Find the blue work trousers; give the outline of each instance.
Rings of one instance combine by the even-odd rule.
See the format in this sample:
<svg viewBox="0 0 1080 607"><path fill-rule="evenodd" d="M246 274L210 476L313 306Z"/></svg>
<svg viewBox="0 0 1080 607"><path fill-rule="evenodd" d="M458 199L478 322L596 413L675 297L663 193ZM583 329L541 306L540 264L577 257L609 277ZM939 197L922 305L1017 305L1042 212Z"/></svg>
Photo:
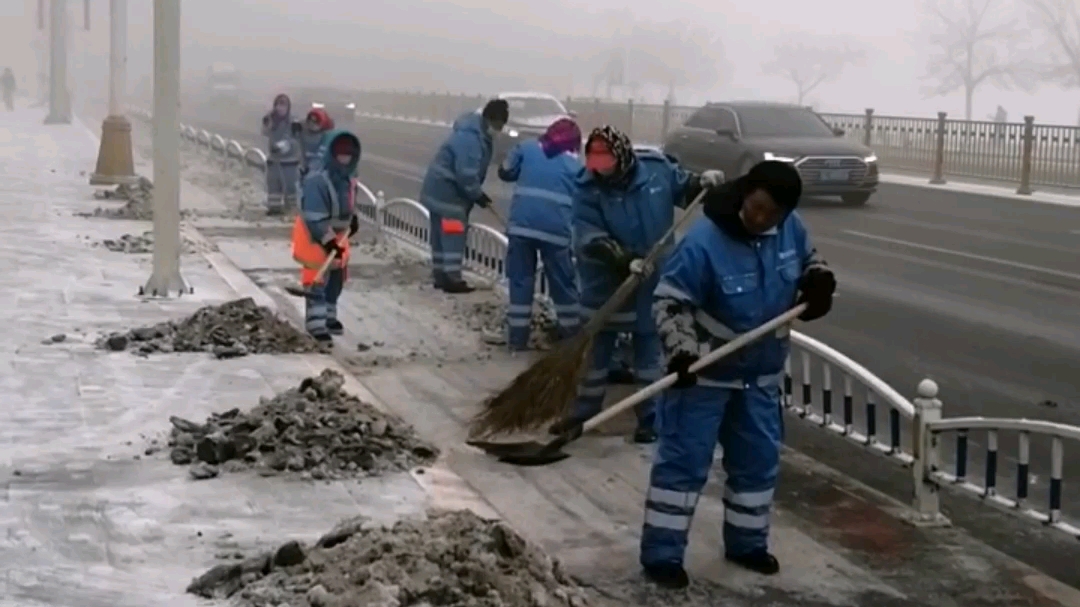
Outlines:
<svg viewBox="0 0 1080 607"><path fill-rule="evenodd" d="M640 559L644 566L683 563L692 517L711 468L718 436L723 449L723 465L727 476L723 496L725 510L723 532L726 553L731 556L742 556L767 550L770 511L778 472L783 429L779 382L747 382L745 389L694 386L686 389L666 391L657 409L657 428L659 436L646 500Z"/></svg>
<svg viewBox="0 0 1080 607"><path fill-rule="evenodd" d="M601 411L608 384L608 375L619 334L612 331L601 331L594 339L590 364L579 385L573 413L574 419L583 420L593 416ZM663 358L661 340L657 333L633 333L632 339L635 379L639 387L650 384L664 377ZM654 397L638 406L637 412L639 427L653 427L656 407L659 397Z"/></svg>
<svg viewBox="0 0 1080 607"><path fill-rule="evenodd" d="M267 163L266 174L267 207L269 210L280 211L286 208L299 209L298 189L299 185L299 162L277 162L271 161Z"/></svg>
<svg viewBox="0 0 1080 607"><path fill-rule="evenodd" d="M310 286L306 297L305 322L305 327L308 333L314 337L321 338L330 335L328 320L337 320L337 303L343 289L345 273L343 269L331 269L326 273L323 282Z"/></svg>
<svg viewBox="0 0 1080 607"><path fill-rule="evenodd" d="M509 304L507 313L508 345L513 350L527 349L530 332L530 324L536 284L538 259L542 262L549 295L554 305L558 321L559 337L566 338L576 332L580 324L579 295L570 246L560 246L534 238L511 235L508 239L508 246L505 263L509 289Z"/></svg>
<svg viewBox="0 0 1080 607"><path fill-rule="evenodd" d="M464 225L464 231L459 234L448 232L444 229L444 217L438 213L430 212L429 238L431 250L433 279L434 285L438 288L448 284L463 281L462 267L468 228L467 221L460 222Z"/></svg>

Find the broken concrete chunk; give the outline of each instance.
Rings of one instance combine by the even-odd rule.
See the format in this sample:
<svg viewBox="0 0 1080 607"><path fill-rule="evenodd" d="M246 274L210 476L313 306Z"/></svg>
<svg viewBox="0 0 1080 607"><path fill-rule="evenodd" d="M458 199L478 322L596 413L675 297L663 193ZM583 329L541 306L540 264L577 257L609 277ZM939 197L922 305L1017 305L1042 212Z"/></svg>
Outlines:
<svg viewBox="0 0 1080 607"><path fill-rule="evenodd" d="M282 472L297 473L306 479L327 480L360 477L410 469L434 461L439 453L435 446L418 438L412 428L343 391L344 377L335 370L327 369L317 376L306 378L297 387L267 399L262 399L249 411L234 409L210 416L203 425L177 417L171 417L170 457L175 463L186 465L194 461L211 466L224 466L225 471L252 468L266 475Z"/></svg>
<svg viewBox="0 0 1080 607"><path fill-rule="evenodd" d="M273 558L273 567L290 567L304 562L306 555L303 548L299 542L295 541L290 541L278 548Z"/></svg>

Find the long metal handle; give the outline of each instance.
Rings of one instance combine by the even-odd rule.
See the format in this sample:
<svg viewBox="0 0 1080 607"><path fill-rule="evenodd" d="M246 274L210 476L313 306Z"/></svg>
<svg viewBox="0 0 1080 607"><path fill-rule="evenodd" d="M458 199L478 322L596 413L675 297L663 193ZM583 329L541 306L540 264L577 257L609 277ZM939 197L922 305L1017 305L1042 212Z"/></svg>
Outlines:
<svg viewBox="0 0 1080 607"><path fill-rule="evenodd" d="M806 309L806 304L801 304L752 330L740 335L720 348L706 355L690 366L689 372L696 373L712 364L787 324L793 322ZM582 426L582 433L592 430L626 410L645 401L673 385L678 380L678 374L672 373L627 397L584 422Z"/></svg>

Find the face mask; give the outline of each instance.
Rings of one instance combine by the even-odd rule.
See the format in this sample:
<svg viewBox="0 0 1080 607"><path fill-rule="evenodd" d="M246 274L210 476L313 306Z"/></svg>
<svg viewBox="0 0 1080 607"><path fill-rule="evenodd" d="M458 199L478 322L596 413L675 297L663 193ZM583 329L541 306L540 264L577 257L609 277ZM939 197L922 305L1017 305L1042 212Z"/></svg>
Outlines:
<svg viewBox="0 0 1080 607"><path fill-rule="evenodd" d="M335 158L338 163L343 166L349 166L353 158L351 154L347 154L343 155L336 155Z"/></svg>
<svg viewBox="0 0 1080 607"><path fill-rule="evenodd" d="M288 110L288 106L284 105L278 105L276 106L275 107L275 112L279 115L284 115L286 114Z"/></svg>

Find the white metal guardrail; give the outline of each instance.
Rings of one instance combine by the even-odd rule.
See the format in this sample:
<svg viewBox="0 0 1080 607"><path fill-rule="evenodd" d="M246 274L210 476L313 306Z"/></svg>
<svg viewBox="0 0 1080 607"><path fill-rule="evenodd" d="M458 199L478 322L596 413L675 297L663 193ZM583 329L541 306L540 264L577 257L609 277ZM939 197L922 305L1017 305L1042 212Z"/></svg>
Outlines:
<svg viewBox="0 0 1080 607"><path fill-rule="evenodd" d="M909 399L860 364L822 342L797 331L791 331L793 351L787 363L783 391L783 405L790 414L911 470L915 521L925 524L946 523L940 512L938 490L952 488L1080 539L1080 528L1062 519L1062 484L1065 440L1080 445L1080 427L1037 420L975 417L943 418L937 384L928 378L919 383L916 398ZM382 192L375 192L358 182L356 196L359 217L377 227L380 235L388 235L420 253L429 249L429 214L418 201L403 197L387 199ZM504 280L504 260L508 241L503 234L483 224L469 227L463 266L470 272L500 283ZM188 125L182 125L182 137L220 155L229 167L263 173L266 168L266 155L262 151ZM1045 509L1033 506L1030 491L1032 483L1031 458L1034 441L1048 448L1049 472ZM1016 437L1016 451L1005 458L1015 461L1013 489L1003 493L998 481L1006 474L999 469L1002 433ZM971 434L984 437L982 481L969 476ZM951 464L943 460L945 438L951 438L954 451ZM152 118L149 112L134 107L131 113L145 120ZM546 286L541 282L539 292L546 301Z"/></svg>

